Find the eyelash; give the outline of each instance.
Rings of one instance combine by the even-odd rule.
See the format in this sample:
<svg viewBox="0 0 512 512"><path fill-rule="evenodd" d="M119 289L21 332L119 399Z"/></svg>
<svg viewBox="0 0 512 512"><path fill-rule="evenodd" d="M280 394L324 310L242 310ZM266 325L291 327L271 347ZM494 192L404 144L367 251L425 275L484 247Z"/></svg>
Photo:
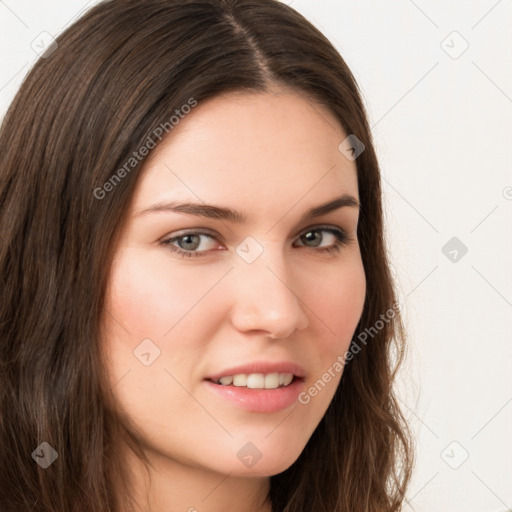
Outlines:
<svg viewBox="0 0 512 512"><path fill-rule="evenodd" d="M316 249L317 252L332 254L339 252L342 246L349 245L354 239L344 231L338 228L324 227L320 226L304 231L299 237L299 238L311 232L327 232L333 234L336 238L334 245L327 247ZM162 241L161 243L166 246L171 252L175 253L181 257L202 257L209 251L187 251L172 245L172 242L191 235L202 235L211 238L216 238L210 234L202 232L190 231L179 236L170 238ZM312 246L311 249L316 250Z"/></svg>

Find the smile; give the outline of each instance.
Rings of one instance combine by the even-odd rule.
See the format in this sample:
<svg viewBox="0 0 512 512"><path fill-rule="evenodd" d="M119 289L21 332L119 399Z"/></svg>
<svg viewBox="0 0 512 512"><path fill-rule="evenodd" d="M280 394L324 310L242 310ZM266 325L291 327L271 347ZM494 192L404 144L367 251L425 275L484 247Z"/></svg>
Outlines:
<svg viewBox="0 0 512 512"><path fill-rule="evenodd" d="M225 386L245 387L253 389L274 389L288 386L293 380L294 376L290 373L271 373L267 374L259 373L252 373L250 374L238 374L230 376L224 376L213 382Z"/></svg>

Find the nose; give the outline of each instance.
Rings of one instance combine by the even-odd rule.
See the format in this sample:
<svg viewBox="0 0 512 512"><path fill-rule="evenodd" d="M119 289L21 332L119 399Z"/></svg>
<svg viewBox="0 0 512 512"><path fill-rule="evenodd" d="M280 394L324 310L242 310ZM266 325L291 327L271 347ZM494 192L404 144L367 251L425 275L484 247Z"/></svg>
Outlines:
<svg viewBox="0 0 512 512"><path fill-rule="evenodd" d="M236 268L234 273L232 321L235 328L242 332L253 331L258 331L273 338L287 338L295 331L305 329L309 324L309 319L305 312L306 307L303 298L292 288L290 273L282 261L282 256L271 257L268 250L265 257L261 257L250 264L243 263Z"/></svg>

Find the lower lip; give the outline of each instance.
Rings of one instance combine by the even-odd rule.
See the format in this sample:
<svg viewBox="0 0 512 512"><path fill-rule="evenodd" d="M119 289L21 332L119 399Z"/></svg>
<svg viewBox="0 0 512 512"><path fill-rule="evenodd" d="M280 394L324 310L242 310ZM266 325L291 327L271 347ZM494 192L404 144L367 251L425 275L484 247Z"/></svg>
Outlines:
<svg viewBox="0 0 512 512"><path fill-rule="evenodd" d="M289 407L296 402L298 397L304 386L304 379L295 378L289 386L272 389L253 389L245 387L229 386L224 386L205 379L204 382L212 392L230 401L235 405L241 408L252 412L265 413L271 413L283 410Z"/></svg>

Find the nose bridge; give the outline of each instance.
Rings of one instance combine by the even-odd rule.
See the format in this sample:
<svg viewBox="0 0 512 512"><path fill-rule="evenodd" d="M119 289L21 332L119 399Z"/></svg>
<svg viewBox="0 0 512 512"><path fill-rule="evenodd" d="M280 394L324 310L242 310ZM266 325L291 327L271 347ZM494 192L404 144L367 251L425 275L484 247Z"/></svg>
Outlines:
<svg viewBox="0 0 512 512"><path fill-rule="evenodd" d="M290 268L286 263L284 255L278 246L261 248L259 253L253 261L245 256L253 251L251 257L254 257L258 248L248 240L249 250L244 253L243 243L239 246L241 258L237 263L236 276L236 301L233 321L239 330L263 330L276 337L285 337L289 335L295 330L303 330L310 322L304 310L304 306L294 290L289 278Z"/></svg>

